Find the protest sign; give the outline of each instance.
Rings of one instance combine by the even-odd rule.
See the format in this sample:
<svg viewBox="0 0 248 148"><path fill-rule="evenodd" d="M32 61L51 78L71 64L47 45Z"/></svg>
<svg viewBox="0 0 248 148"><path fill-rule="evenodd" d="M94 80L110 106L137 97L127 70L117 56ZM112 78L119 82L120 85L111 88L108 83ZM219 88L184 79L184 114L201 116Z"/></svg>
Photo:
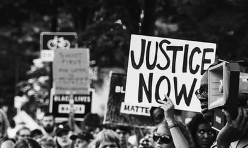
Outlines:
<svg viewBox="0 0 248 148"><path fill-rule="evenodd" d="M65 50L60 49L62 50L55 50L55 56L53 64L53 76L54 82L55 94L66 94L67 91L72 92L75 94L89 94L89 50L87 49L72 49L68 50L64 49Z"/></svg>
<svg viewBox="0 0 248 148"><path fill-rule="evenodd" d="M111 73L110 76L110 84L109 97L107 103L107 107L105 113L104 120L104 124L113 124L130 126L135 127L142 127L152 126L152 122L149 111L151 106L141 106L143 105L138 106L134 104L130 103L131 104L124 104L124 100L126 83L126 74Z"/></svg>
<svg viewBox="0 0 248 148"><path fill-rule="evenodd" d="M131 38L127 78L126 86L125 103L140 104L155 106L159 106L158 99L165 100L165 95L169 96L172 100L176 109L183 110L200 112L200 103L194 94L197 88L199 88L201 76L215 60L216 44L210 43L165 38L155 37L136 35L132 35Z"/></svg>
<svg viewBox="0 0 248 148"><path fill-rule="evenodd" d="M61 121L66 120L68 120L69 115L72 111L74 115L74 119L77 121L83 121L83 119L86 114L91 112L92 98L92 93L89 94L85 95L73 95L72 100L73 98L73 104L70 104L70 95L52 95L51 99L50 100L50 112L52 112L57 120ZM73 107L73 111L72 109L71 107Z"/></svg>

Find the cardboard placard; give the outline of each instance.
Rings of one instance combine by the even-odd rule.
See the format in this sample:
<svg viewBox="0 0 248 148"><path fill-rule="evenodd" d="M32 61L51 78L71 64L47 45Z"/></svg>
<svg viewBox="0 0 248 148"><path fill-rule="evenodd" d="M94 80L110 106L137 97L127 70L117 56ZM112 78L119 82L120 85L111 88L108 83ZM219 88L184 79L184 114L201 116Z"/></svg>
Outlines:
<svg viewBox="0 0 248 148"><path fill-rule="evenodd" d="M153 124L150 115L149 111L151 106L144 106L140 105L138 106L134 104L130 103L128 104L124 103L125 90L126 84L126 76L125 74L111 73L110 76L110 85L109 96L108 100L105 114L104 119L104 124L108 124L123 125L135 127L140 127L144 126L145 127L152 126Z"/></svg>
<svg viewBox="0 0 248 148"><path fill-rule="evenodd" d="M158 99L165 100L165 95L169 96L173 102L176 109L190 111L200 112L200 103L194 94L199 87L201 78L203 74L207 69L215 60L216 44L210 43L192 41L146 36L136 35L132 35L131 38L129 58L126 87L125 103L139 104L142 105L159 106Z"/></svg>

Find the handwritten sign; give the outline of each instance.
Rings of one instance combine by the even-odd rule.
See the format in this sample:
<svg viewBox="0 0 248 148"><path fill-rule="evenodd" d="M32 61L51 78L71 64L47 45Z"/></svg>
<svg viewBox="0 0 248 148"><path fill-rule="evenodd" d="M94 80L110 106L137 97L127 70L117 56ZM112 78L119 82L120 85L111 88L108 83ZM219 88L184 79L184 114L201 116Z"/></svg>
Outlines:
<svg viewBox="0 0 248 148"><path fill-rule="evenodd" d="M55 56L53 66L53 76L54 82L55 94L66 94L67 91L74 92L76 93L74 94L89 94L89 50L87 49L75 49L65 50L60 49L62 50L55 50Z"/></svg>
<svg viewBox="0 0 248 148"><path fill-rule="evenodd" d="M200 112L200 105L199 100L195 97L194 92L199 88L201 76L215 60L216 44L210 43L192 41L164 38L136 35L132 35L131 38L129 58L127 78L126 86L125 103L140 104L155 106L159 106L158 100L166 100L165 95L169 96L172 100L176 109Z"/></svg>

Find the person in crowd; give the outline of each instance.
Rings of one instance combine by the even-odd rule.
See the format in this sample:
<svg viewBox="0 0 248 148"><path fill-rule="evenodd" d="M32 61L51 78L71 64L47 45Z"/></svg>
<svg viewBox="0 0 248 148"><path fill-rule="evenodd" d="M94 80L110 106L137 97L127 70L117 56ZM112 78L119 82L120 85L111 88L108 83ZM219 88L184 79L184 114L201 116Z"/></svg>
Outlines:
<svg viewBox="0 0 248 148"><path fill-rule="evenodd" d="M131 128L127 126L117 125L113 127L113 129L117 134L119 137L121 148L130 148L132 147L131 143L128 142L128 140L130 136L131 132Z"/></svg>
<svg viewBox="0 0 248 148"><path fill-rule="evenodd" d="M151 107L150 111L150 115L151 119L155 126L161 123L164 119L164 113L163 109L159 107L153 107L155 106ZM180 110L176 110L175 108L174 112L176 119L182 122L181 116L181 112Z"/></svg>
<svg viewBox="0 0 248 148"><path fill-rule="evenodd" d="M9 122L6 114L1 108L0 110L0 148L13 148L15 141L14 141L9 138L8 137L7 131L9 127Z"/></svg>
<svg viewBox="0 0 248 148"><path fill-rule="evenodd" d="M210 148L214 141L215 141L217 133L216 132L211 126L209 122L204 119L202 114L196 114L191 120L188 124L188 127L191 133L193 139L197 148Z"/></svg>
<svg viewBox="0 0 248 148"><path fill-rule="evenodd" d="M154 147L154 142L152 134L147 134L147 135L140 139L138 148L154 148L155 146Z"/></svg>
<svg viewBox="0 0 248 148"><path fill-rule="evenodd" d="M56 128L56 136L54 137L57 148L70 148L72 143L72 139L71 141L70 136L71 135L69 126L65 124L59 124Z"/></svg>
<svg viewBox="0 0 248 148"><path fill-rule="evenodd" d="M219 132L217 135L216 141L213 145L212 147L223 148L241 148L248 147L248 117L247 110L248 106L245 107L239 107L238 110L238 114L236 118L237 119L232 119L230 113L224 109L222 110L225 115L227 121L225 125ZM198 99L200 100L202 109L201 112L203 116L207 121L211 122L211 118L213 117L213 110L208 110L208 71L206 71L202 76L200 88L195 93Z"/></svg>
<svg viewBox="0 0 248 148"><path fill-rule="evenodd" d="M20 128L16 133L16 141L18 141L25 138L30 138L31 132L31 130L27 127L23 126L25 127Z"/></svg>
<svg viewBox="0 0 248 148"><path fill-rule="evenodd" d="M83 124L83 131L85 131L90 132L95 138L97 134L102 130L101 119L99 115L95 113L89 113L87 114L86 114Z"/></svg>
<svg viewBox="0 0 248 148"><path fill-rule="evenodd" d="M166 97L167 101L159 100L158 100L161 105L160 107L164 110L164 121L157 126L157 128L153 134L153 139L155 143L155 147L158 148L194 148L194 146L195 146L191 135L187 127L181 122L177 120L176 119L174 115L174 105L170 98L167 95Z"/></svg>
<svg viewBox="0 0 248 148"><path fill-rule="evenodd" d="M41 130L39 129L36 129L32 130L30 135L32 139L36 140L42 138L43 136L43 134Z"/></svg>
<svg viewBox="0 0 248 148"><path fill-rule="evenodd" d="M152 122L156 125L160 124L164 119L164 110L163 109L159 107L153 107L155 106L151 107L150 112L150 116L152 120Z"/></svg>
<svg viewBox="0 0 248 148"><path fill-rule="evenodd" d="M88 148L89 144L91 143L94 138L92 134L88 132L82 132L76 135L72 135L71 134L70 139L74 141L74 148Z"/></svg>
<svg viewBox="0 0 248 148"><path fill-rule="evenodd" d="M22 139L18 141L17 142L14 147L15 148L41 148L41 147L38 142L33 139L29 138L24 138L26 139Z"/></svg>
<svg viewBox="0 0 248 148"><path fill-rule="evenodd" d="M41 138L36 140L40 145L42 148L56 148L56 145L52 137L43 137Z"/></svg>
<svg viewBox="0 0 248 148"><path fill-rule="evenodd" d="M109 147L114 148L121 148L119 138L117 134L113 130L109 129L104 129L98 133L95 140L95 148L105 148Z"/></svg>
<svg viewBox="0 0 248 148"><path fill-rule="evenodd" d="M54 137L55 135L56 127L55 122L55 118L53 114L48 112L46 113L45 113L42 119L41 124L41 130L44 136Z"/></svg>

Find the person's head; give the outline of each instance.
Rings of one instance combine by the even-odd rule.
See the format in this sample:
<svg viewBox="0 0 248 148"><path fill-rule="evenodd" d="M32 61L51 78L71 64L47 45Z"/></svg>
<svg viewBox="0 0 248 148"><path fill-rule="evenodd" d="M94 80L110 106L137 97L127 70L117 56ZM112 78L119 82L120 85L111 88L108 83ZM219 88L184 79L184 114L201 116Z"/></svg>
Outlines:
<svg viewBox="0 0 248 148"><path fill-rule="evenodd" d="M56 140L57 144L63 147L63 146L67 146L71 144L72 141L70 139L70 133L69 135L70 130L69 126L64 124L61 124L57 126L56 131L56 138L57 136Z"/></svg>
<svg viewBox="0 0 248 148"><path fill-rule="evenodd" d="M31 130L27 127L23 127L19 129L16 133L16 139L17 141L23 139L30 138L31 132Z"/></svg>
<svg viewBox="0 0 248 148"><path fill-rule="evenodd" d="M162 108L156 107L151 107L150 112L150 114L151 118L155 125L157 125L163 121L164 119L164 110Z"/></svg>
<svg viewBox="0 0 248 148"><path fill-rule="evenodd" d="M209 122L213 121L212 120L213 114L213 110L208 110L208 71L206 71L203 75L201 79L200 86L200 88L196 90L196 92L195 93L201 104L201 112L204 118Z"/></svg>
<svg viewBox="0 0 248 148"><path fill-rule="evenodd" d="M47 133L49 133L53 132L55 125L55 119L53 114L51 113L45 113L42 119L42 123L41 121L42 126Z"/></svg>
<svg viewBox="0 0 248 148"><path fill-rule="evenodd" d="M48 137L42 137L41 139L37 139L37 140L42 148L56 148L56 145L53 139L54 138Z"/></svg>
<svg viewBox="0 0 248 148"><path fill-rule="evenodd" d="M175 147L170 130L169 129L166 121L163 121L163 122L159 124L157 128L153 134L153 139L155 143L155 147L158 148L173 148ZM177 122L180 130L188 142L190 146L190 147L194 147L193 139L192 138L190 133L185 125L180 122Z"/></svg>
<svg viewBox="0 0 248 148"><path fill-rule="evenodd" d="M120 148L120 143L118 135L112 130L108 129L105 129L103 130L97 134L95 141L95 148Z"/></svg>
<svg viewBox="0 0 248 148"><path fill-rule="evenodd" d="M195 143L197 148L210 148L210 147L213 143L215 140L217 134L215 130L211 128L211 126L209 122L204 119L202 114L196 114L188 124L189 129L191 133L193 139Z"/></svg>
<svg viewBox="0 0 248 148"><path fill-rule="evenodd" d="M19 142L18 140L14 147L15 148L41 148L41 147L38 142L30 138L24 138L26 139L21 139Z"/></svg>
<svg viewBox="0 0 248 148"><path fill-rule="evenodd" d="M36 140L41 138L43 135L42 131L38 129L35 129L31 131L31 135L30 135L32 139Z"/></svg>
<svg viewBox="0 0 248 148"><path fill-rule="evenodd" d="M88 132L82 132L76 135L72 135L71 134L70 139L74 141L74 144L75 148L87 148L90 142L94 139L93 135Z"/></svg>
<svg viewBox="0 0 248 148"><path fill-rule="evenodd" d="M128 144L128 139L130 135L131 131L130 127L126 126L116 125L114 128L114 130L117 134L120 140L120 144L122 147L126 147Z"/></svg>
<svg viewBox="0 0 248 148"><path fill-rule="evenodd" d="M1 109L0 110L0 137L5 136L7 136L7 130L9 127L9 121L5 112Z"/></svg>

